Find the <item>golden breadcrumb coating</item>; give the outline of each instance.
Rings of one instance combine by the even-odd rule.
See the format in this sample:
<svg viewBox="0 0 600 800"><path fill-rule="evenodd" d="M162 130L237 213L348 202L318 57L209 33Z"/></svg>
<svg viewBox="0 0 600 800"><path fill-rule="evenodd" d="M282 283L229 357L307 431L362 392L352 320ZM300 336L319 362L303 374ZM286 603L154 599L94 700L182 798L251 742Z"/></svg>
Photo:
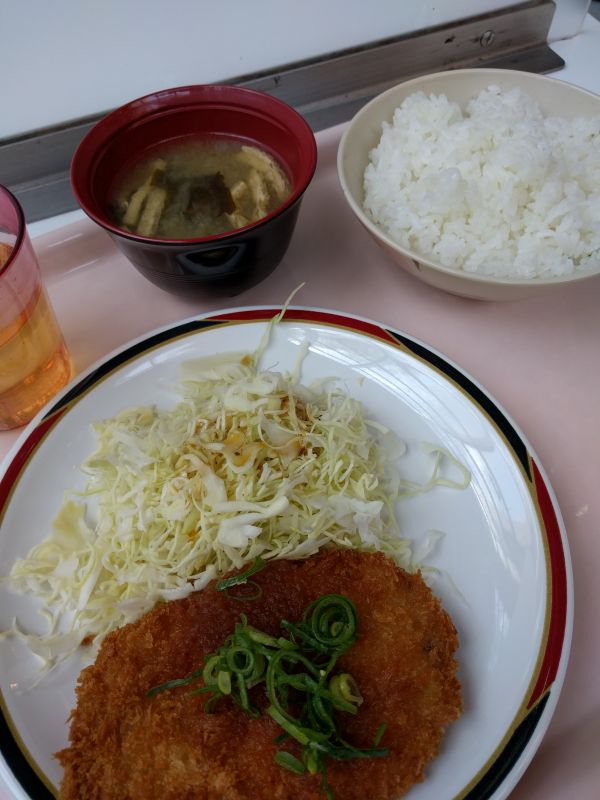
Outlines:
<svg viewBox="0 0 600 800"><path fill-rule="evenodd" d="M219 648L244 612L250 624L271 634L281 635L280 619L299 620L306 605L324 593L346 594L356 605L359 624L357 641L338 662L339 668L352 674L365 698L357 716L338 714L345 737L355 745L369 747L381 723L388 724L381 745L390 748L388 757L338 762L328 759L327 776L336 800L391 800L405 794L414 783L424 780L426 766L438 752L445 727L461 714L461 697L454 656L458 643L453 622L418 574L405 573L383 555L347 550L327 550L302 561L277 560L252 577L263 589L261 598L243 603L215 590L214 584L184 599L161 604L136 622L119 629L104 639L95 664L82 671L77 690L77 707L71 714L70 746L56 755L64 767L61 800L320 800L320 776L296 775L275 764L274 753L281 748L272 741L282 730L266 714L253 720L227 700L220 700L213 714L203 712L204 696L191 696L186 686L148 697L148 689L201 667L206 655ZM266 701L254 697L259 706Z"/></svg>

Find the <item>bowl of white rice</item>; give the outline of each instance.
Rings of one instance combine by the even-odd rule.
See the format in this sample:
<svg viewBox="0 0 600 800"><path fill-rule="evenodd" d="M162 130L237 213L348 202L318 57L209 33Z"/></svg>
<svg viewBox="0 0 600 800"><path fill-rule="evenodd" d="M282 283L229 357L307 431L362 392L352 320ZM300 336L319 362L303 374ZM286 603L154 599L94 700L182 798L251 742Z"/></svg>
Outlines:
<svg viewBox="0 0 600 800"><path fill-rule="evenodd" d="M465 69L426 75L392 87L365 105L347 126L339 146L337 164L341 186L352 211L377 242L401 266L426 283L459 295L486 300L513 300L556 289L567 283L595 278L600 274L600 97L565 82L537 74L497 69Z"/></svg>

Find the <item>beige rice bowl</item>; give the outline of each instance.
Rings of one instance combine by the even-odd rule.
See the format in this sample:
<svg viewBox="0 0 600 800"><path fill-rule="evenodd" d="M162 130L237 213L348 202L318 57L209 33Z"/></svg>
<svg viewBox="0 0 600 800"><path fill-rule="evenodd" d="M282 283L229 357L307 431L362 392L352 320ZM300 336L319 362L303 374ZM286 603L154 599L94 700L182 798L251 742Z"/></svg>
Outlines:
<svg viewBox="0 0 600 800"><path fill-rule="evenodd" d="M492 84L469 101L464 109L443 94L411 93L395 111L392 123L383 122L380 143L371 151L364 175L364 211L397 245L459 272L513 279L550 278L589 273L600 264L600 115L576 117L570 120L544 116L536 102L519 87L504 91Z"/></svg>

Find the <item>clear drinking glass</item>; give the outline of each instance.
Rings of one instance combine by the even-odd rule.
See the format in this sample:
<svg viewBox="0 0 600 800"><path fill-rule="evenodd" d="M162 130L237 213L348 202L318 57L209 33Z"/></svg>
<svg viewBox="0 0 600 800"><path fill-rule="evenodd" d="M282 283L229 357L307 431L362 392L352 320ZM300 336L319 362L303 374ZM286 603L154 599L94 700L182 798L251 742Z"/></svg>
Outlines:
<svg viewBox="0 0 600 800"><path fill-rule="evenodd" d="M0 430L7 430L27 423L48 400L67 383L71 376L71 364L68 352L42 281L38 263L26 228L23 210L14 196L5 188L0 185Z"/></svg>

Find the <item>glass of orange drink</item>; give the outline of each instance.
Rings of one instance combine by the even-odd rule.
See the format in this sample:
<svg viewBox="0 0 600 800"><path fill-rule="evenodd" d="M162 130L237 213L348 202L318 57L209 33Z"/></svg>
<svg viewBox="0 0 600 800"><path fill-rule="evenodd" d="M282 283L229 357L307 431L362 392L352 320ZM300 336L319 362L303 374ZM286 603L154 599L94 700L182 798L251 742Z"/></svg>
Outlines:
<svg viewBox="0 0 600 800"><path fill-rule="evenodd" d="M42 280L38 263L26 227L24 213L17 199L5 188L0 185L0 430L7 430L26 424L71 378L71 364L68 352Z"/></svg>

